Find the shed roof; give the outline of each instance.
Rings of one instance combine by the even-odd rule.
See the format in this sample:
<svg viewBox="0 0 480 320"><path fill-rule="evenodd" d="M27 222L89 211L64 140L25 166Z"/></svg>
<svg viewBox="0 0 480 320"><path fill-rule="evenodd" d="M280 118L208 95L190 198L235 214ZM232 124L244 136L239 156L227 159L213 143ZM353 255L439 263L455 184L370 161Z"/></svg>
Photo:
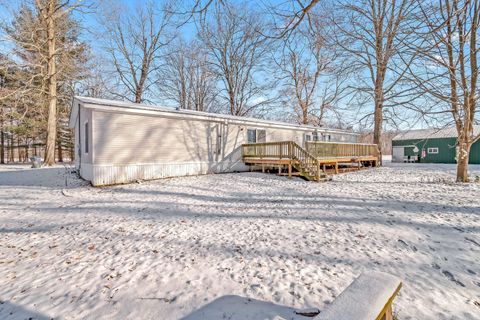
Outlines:
<svg viewBox="0 0 480 320"><path fill-rule="evenodd" d="M459 136L457 132L456 127L447 127L445 128L432 128L428 129L412 130L400 133L392 139L395 141L402 140L428 139L441 138L455 138ZM474 136L478 136L480 133L480 125L475 125L473 132Z"/></svg>
<svg viewBox="0 0 480 320"><path fill-rule="evenodd" d="M309 125L301 125L277 121L260 119L249 117L244 117L197 111L193 110L177 109L162 106L154 105L139 104L130 102L112 100L87 97L75 96L74 100L78 101L94 108L97 106L99 107L112 107L112 112L117 108L122 108L126 111L151 111L162 113L174 114L178 116L207 118L213 120L228 120L234 122L246 122L254 124L262 124L276 126L280 126L304 130L321 131L326 131L329 133L333 133L337 132L342 134L353 135L357 135L359 134L349 131L321 127L317 127ZM70 120L70 127L74 127L75 120L71 116L75 117L77 104L74 104L72 108Z"/></svg>

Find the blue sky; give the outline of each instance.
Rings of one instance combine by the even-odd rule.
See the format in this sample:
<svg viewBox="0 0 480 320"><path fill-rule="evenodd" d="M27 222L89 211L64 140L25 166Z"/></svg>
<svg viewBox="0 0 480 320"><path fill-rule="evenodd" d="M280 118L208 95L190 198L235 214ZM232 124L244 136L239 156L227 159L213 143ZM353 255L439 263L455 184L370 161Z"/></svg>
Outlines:
<svg viewBox="0 0 480 320"><path fill-rule="evenodd" d="M85 29L82 35L84 41L88 43L98 55L103 56L104 52L101 47L102 45L101 36L97 32L100 28L98 21L98 13L93 9L89 12L75 12L74 15L81 22ZM183 25L178 29L183 38L188 39L195 37L196 31L193 22L190 22ZM128 10L135 11L135 8L145 3L147 1L135 0L117 0L114 2L118 3L121 2ZM289 1L281 0L264 0L256 4L265 7L269 5L284 5ZM345 110L345 117L352 119L359 118L358 110L355 107L350 110ZM4 11L0 11L0 17L4 20L11 20L11 13L6 10ZM102 4L102 0L86 0L85 2L92 5L93 7L97 7ZM14 9L18 7L21 1L13 1L9 3L10 7ZM183 1L183 5L188 9L191 5L191 1ZM420 126L419 122L418 123L413 124L416 127ZM234 2L242 2L240 1L234 0Z"/></svg>

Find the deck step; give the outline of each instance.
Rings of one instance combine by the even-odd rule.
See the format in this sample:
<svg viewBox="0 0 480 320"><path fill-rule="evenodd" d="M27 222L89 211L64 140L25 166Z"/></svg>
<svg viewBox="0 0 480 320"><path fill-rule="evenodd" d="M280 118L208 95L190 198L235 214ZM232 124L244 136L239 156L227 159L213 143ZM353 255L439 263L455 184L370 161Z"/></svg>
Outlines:
<svg viewBox="0 0 480 320"><path fill-rule="evenodd" d="M296 170L306 179L310 181L327 181L332 179L327 174L327 167L333 167L334 173L338 173L342 170L338 167L340 163L352 164L356 164L357 170L361 168L362 163L370 163L372 166L378 163L377 155L367 156L361 154L369 154L374 145L356 144L339 144L339 152L333 153L331 157L325 158L324 155L318 147L320 145L311 145L315 153L310 152L299 145L294 141L279 141L277 142L267 142L247 144L242 144L242 156L243 160L246 165L258 165L265 169L265 166L277 167L285 166L289 166L289 175L292 175L292 169ZM334 144L328 143L322 146L328 149Z"/></svg>

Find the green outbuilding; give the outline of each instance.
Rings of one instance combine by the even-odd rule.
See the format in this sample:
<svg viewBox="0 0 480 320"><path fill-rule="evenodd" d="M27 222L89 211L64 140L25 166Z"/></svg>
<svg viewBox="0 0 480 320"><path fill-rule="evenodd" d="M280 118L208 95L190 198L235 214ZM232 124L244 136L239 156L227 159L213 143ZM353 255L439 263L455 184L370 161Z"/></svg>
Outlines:
<svg viewBox="0 0 480 320"><path fill-rule="evenodd" d="M392 162L410 162L433 163L456 163L457 143L457 132L455 127L447 127L449 128L436 129L413 130L401 133L392 139ZM471 146L469 161L470 164L480 164L480 138ZM474 135L477 136L480 134L480 126L474 126Z"/></svg>

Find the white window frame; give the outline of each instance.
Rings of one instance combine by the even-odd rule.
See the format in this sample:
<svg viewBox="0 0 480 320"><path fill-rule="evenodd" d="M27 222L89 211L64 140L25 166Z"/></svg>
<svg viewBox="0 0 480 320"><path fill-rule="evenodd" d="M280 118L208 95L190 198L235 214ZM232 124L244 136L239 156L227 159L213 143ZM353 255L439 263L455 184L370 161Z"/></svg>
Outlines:
<svg viewBox="0 0 480 320"><path fill-rule="evenodd" d="M247 128L246 135L247 135L246 139L247 137L247 143L255 143L257 142L257 138L256 129L252 128ZM255 141L253 142L249 140L249 132L251 132L252 130L255 134L254 133Z"/></svg>
<svg viewBox="0 0 480 320"><path fill-rule="evenodd" d="M430 147L427 149L427 153L430 154L438 154L439 152L439 148L437 147Z"/></svg>
<svg viewBox="0 0 480 320"><path fill-rule="evenodd" d="M247 143L262 143L267 141L267 134L266 129L262 128L247 128ZM250 131L251 130L255 132L255 142L252 142L248 141L248 131ZM262 131L264 132L264 140L266 141L259 141L260 136L259 132Z"/></svg>

